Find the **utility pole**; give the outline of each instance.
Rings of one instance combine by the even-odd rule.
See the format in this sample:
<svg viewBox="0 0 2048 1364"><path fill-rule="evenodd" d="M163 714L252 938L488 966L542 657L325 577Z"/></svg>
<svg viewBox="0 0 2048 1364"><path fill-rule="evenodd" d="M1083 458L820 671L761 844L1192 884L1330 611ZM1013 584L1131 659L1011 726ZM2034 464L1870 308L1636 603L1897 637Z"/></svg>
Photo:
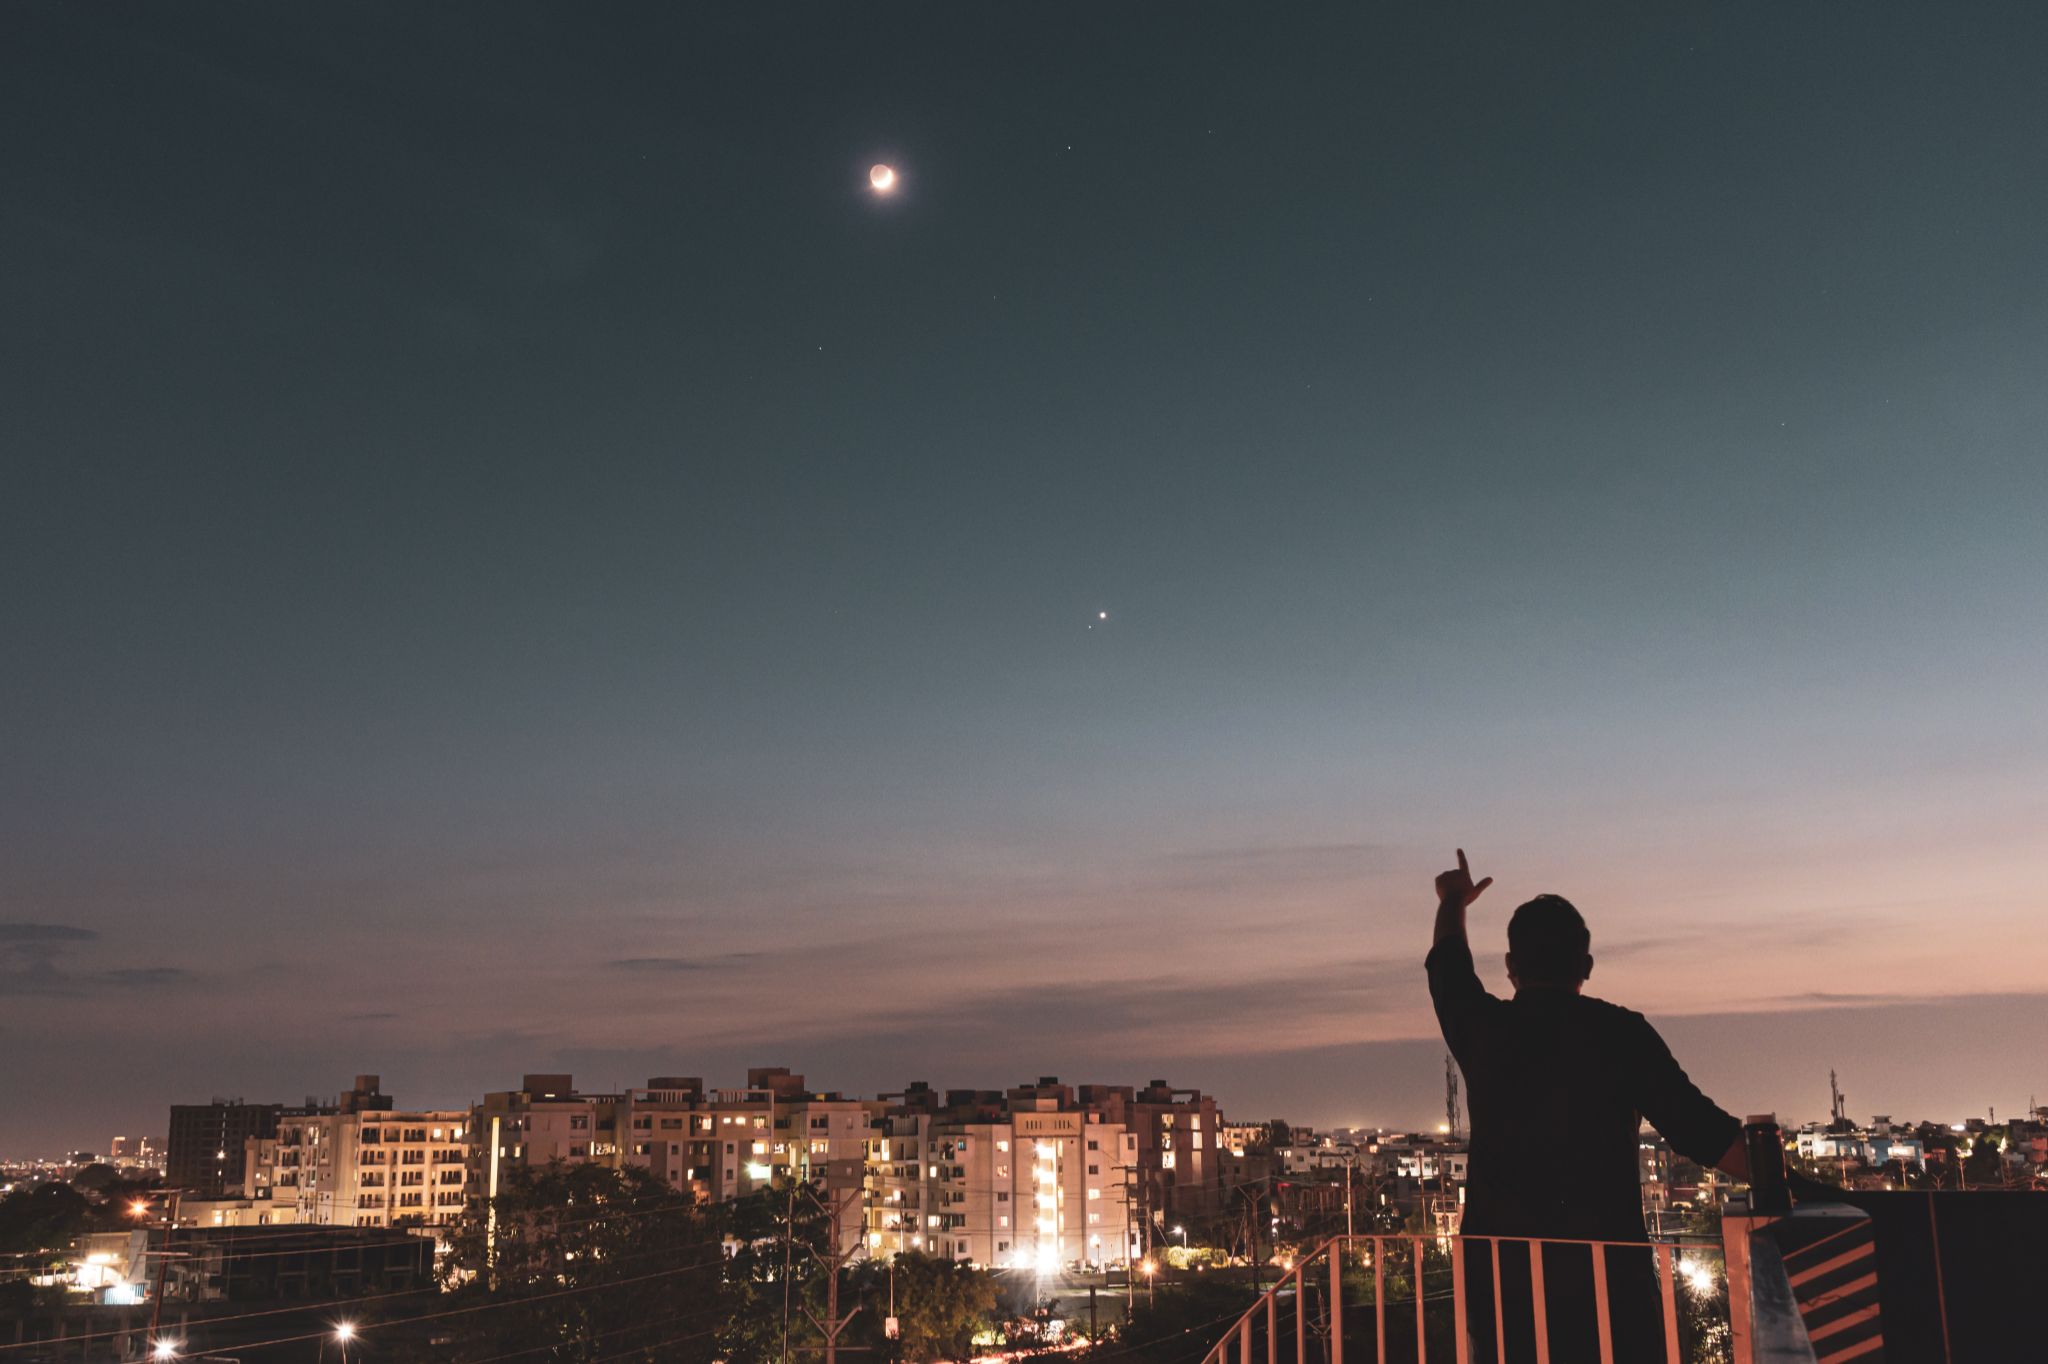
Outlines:
<svg viewBox="0 0 2048 1364"><path fill-rule="evenodd" d="M843 1198L831 1197L829 1202L806 1188L805 1195L828 1216L828 1251L821 1253L806 1247L828 1272L826 1316L821 1319L806 1307L805 1314L825 1337L825 1364L836 1364L837 1341L844 1328L858 1312L858 1305L843 1317L838 1312L840 1272L854 1256L854 1252L845 1247L842 1226L842 1215L860 1198L860 1190L852 1190Z"/></svg>
<svg viewBox="0 0 2048 1364"><path fill-rule="evenodd" d="M1347 1241L1355 1236L1353 1212L1354 1190L1356 1173L1357 1155L1354 1138L1354 1145L1346 1164L1347 1174L1345 1203L1346 1229Z"/></svg>
<svg viewBox="0 0 2048 1364"><path fill-rule="evenodd" d="M790 1354L789 1340L791 1317L791 1279L793 1271L794 1215L796 1186L792 1177L790 1187L784 1225L785 1260L783 1276L782 1340L781 1357L784 1364L789 1364Z"/></svg>

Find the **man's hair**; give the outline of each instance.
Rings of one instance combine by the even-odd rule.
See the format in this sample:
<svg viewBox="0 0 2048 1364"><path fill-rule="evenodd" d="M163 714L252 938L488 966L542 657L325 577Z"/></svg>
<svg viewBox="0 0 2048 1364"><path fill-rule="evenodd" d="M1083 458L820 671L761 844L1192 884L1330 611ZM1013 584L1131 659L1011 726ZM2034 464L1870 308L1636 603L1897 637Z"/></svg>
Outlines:
<svg viewBox="0 0 2048 1364"><path fill-rule="evenodd" d="M1570 985L1585 979L1585 962L1590 946L1590 933L1580 912L1567 899L1555 894L1542 894L1516 908L1509 922L1507 931L1517 979L1526 983Z"/></svg>

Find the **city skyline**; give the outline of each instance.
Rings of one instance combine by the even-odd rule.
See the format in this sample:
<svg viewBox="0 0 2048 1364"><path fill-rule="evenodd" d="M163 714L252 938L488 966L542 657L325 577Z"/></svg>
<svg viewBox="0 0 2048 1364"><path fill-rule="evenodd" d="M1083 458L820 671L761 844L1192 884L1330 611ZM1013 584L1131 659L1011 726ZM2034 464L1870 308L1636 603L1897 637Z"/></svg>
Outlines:
<svg viewBox="0 0 2048 1364"><path fill-rule="evenodd" d="M1430 1123L1443 1071L1422 972L1436 875L1459 845L1498 883L1472 915L1482 978L1499 990L1506 913L1539 891L1569 895L1593 927L1593 992L1649 1014L1702 1087L1736 1112L1822 1113L1831 1066L1865 1116L2021 1112L2040 1084L2031 1023L2046 1011L2048 802L2048 538L2048 388L2048 118L2029 67L2048 17L1909 13L1505 14L1483 26L1371 13L1096 12L577 16L528 5L390 15L18 7L0 16L20 116L0 128L15 187L0 230L10 260L0 639L0 1152L76 1148L214 1092L295 1100L307 1079L376 1070L407 1103L439 1108L545 1069L607 1084L783 1063L846 1090L1164 1077L1221 1095L1231 1114L1396 1128Z"/></svg>

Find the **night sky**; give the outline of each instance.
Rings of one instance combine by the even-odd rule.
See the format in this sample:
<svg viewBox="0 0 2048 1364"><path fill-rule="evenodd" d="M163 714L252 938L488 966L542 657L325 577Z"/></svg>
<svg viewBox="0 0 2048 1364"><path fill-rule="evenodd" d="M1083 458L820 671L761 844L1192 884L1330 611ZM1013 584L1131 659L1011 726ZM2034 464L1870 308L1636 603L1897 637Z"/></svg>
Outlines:
<svg viewBox="0 0 2048 1364"><path fill-rule="evenodd" d="M592 1088L782 1062L835 1089L1165 1079L1218 1093L1233 1118L1433 1124L1443 1076L1422 974L1436 874L1460 844L1497 884L1473 915L1484 973L1498 989L1505 913L1539 890L1571 895L1594 926L1595 992L1649 1012L1708 1091L1737 1112L1823 1115L1831 1064L1860 1116L2016 1113L2037 1090L2048 999L2048 122L2040 6L1732 5L1689 17L1589 6L805 5L14 5L0 26L0 1154L94 1146L216 1094L292 1102L375 1070L404 1105L451 1105L554 1068ZM876 161L902 177L888 200L866 188Z"/></svg>

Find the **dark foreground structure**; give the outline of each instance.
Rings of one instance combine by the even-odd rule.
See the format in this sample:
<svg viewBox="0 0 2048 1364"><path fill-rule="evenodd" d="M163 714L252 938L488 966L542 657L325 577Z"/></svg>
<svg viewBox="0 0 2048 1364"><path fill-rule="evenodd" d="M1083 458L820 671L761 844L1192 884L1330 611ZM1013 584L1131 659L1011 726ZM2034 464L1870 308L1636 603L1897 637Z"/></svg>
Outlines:
<svg viewBox="0 0 2048 1364"><path fill-rule="evenodd" d="M1228 1327L1200 1364L1491 1364L1519 1358L1554 1364L1994 1364L2048 1358L2048 1297L2037 1284L2048 1242L2048 1198L2025 1192L1855 1192L1786 1180L1781 1161L1767 1161L1776 1141L1776 1124L1753 1120L1749 1155L1757 1167L1752 1198L1731 1205L1719 1242L1694 1237L1658 1242L1560 1241L1489 1237L1365 1236L1334 1238L1290 1268L1278 1285ZM1660 1342L1644 1353L1619 1346L1607 1263L1639 1259L1658 1285ZM1553 1317L1550 1266L1574 1263L1591 1284L1597 1345L1585 1348L1573 1322ZM1531 1297L1520 1310L1491 1288L1516 1265ZM1478 1260L1497 1270L1484 1278L1466 1272ZM1562 1296L1576 1305L1583 1286L1564 1284Z"/></svg>

